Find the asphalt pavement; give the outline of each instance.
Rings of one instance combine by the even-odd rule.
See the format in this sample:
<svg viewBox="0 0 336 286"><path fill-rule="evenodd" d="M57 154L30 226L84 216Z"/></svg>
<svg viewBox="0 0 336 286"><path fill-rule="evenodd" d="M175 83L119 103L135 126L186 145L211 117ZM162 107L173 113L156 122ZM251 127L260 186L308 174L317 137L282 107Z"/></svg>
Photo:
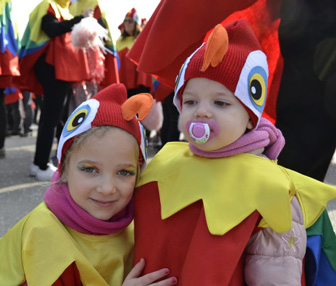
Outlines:
<svg viewBox="0 0 336 286"><path fill-rule="evenodd" d="M35 147L35 143L37 130L37 125L32 126L33 131L32 136L25 137L15 136L7 137L5 144L6 156L0 160L0 237L4 235L13 225L41 202L45 191L48 186L48 182L38 182L35 178L29 177L29 167L32 161ZM325 182L336 186L336 156L335 154L328 171ZM334 229L336 232L336 198L328 204L327 208L333 224ZM152 157L155 153L155 149L149 146L149 156ZM53 147L52 156L56 151L56 142Z"/></svg>

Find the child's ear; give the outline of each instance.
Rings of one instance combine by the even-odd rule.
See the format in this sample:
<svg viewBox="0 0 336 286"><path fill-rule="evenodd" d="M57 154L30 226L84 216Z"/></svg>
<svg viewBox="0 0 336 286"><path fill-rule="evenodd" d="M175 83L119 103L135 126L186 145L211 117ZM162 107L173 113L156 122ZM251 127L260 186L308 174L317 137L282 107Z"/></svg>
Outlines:
<svg viewBox="0 0 336 286"><path fill-rule="evenodd" d="M253 123L251 118L250 118L247 125L247 129L251 130L252 128L253 130Z"/></svg>

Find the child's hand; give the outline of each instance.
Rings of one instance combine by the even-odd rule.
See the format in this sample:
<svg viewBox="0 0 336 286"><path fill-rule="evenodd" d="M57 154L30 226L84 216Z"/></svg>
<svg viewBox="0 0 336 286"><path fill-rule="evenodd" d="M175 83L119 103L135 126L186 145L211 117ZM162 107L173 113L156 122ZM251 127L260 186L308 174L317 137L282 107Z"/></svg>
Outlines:
<svg viewBox="0 0 336 286"><path fill-rule="evenodd" d="M170 273L169 269L166 268L158 270L148 274L141 276L140 275L145 266L145 262L142 258L133 268L126 278L122 286L149 286L147 285L156 286L168 286L177 284L177 280L175 277L171 277L161 281L157 282L154 282L162 278Z"/></svg>

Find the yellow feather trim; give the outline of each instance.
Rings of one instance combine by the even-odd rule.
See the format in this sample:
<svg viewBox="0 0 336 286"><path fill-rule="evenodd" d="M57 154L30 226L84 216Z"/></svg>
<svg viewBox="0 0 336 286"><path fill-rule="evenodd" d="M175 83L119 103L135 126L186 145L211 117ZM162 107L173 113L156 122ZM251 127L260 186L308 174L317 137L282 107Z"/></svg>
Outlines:
<svg viewBox="0 0 336 286"><path fill-rule="evenodd" d="M270 227L280 233L290 230L292 225L292 216L290 202L294 194L297 196L303 210L305 226L309 227L315 222L325 208L328 201L336 197L336 188L282 167L278 166L276 162L251 154L241 154L226 158L210 159L197 156L191 152L187 143L177 142L172 142L167 144L152 160L147 167L141 177L138 186L157 181L160 195L162 219L166 219L186 207L199 200L203 201L207 223L210 233L221 236L239 224L252 213L256 210L263 216L262 227Z"/></svg>

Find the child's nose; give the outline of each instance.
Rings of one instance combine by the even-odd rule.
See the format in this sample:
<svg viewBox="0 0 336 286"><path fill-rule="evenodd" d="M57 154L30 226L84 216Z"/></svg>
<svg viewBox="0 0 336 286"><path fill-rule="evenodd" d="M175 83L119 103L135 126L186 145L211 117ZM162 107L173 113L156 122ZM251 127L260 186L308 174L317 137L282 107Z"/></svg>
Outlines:
<svg viewBox="0 0 336 286"><path fill-rule="evenodd" d="M206 118L210 118L211 116L211 112L209 108L206 104L200 104L197 109L195 115L196 118L201 118L205 117Z"/></svg>
<svg viewBox="0 0 336 286"><path fill-rule="evenodd" d="M100 184L97 188L97 192L98 192L104 195L108 195L113 194L116 192L117 188L115 182L111 176L106 176L108 177L103 178L102 182Z"/></svg>

